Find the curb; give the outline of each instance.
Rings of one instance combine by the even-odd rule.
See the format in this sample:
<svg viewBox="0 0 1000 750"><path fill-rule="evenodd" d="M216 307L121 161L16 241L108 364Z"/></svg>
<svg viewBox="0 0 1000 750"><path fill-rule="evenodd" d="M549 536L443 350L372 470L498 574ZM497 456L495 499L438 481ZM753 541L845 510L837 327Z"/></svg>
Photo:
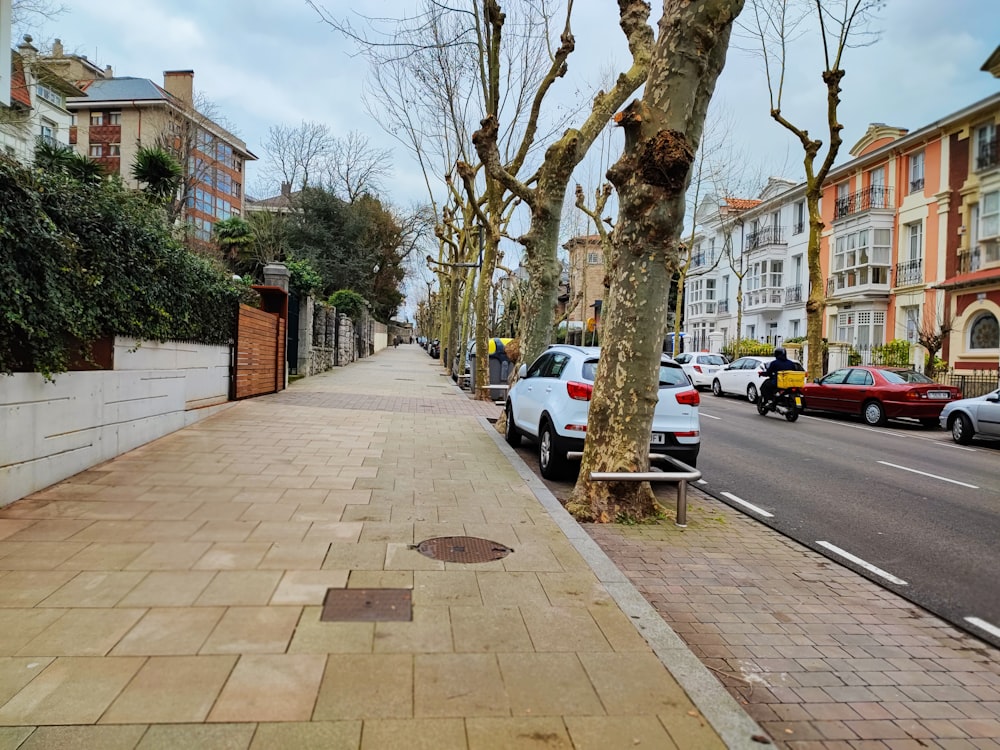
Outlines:
<svg viewBox="0 0 1000 750"><path fill-rule="evenodd" d="M664 665L726 745L731 749L758 748L762 746L753 736L767 737L765 731L753 720L669 626L600 547L564 508L558 500L484 417L479 417L478 421L568 539L585 560L606 589Z"/></svg>

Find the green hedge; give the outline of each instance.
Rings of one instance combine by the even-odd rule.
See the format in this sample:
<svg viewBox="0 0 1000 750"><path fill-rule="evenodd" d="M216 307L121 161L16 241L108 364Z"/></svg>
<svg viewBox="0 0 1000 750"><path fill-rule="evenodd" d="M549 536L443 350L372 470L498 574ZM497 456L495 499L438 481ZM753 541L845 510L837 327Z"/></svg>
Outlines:
<svg viewBox="0 0 1000 750"><path fill-rule="evenodd" d="M246 294L225 270L208 259L190 253L172 238L162 210L115 179L86 184L64 173L28 169L8 159L0 158L0 305L0 372L37 371L47 376L65 371L82 346L85 355L91 342L108 335L130 336L142 340L181 340L212 344L227 344L233 336L238 303Z"/></svg>

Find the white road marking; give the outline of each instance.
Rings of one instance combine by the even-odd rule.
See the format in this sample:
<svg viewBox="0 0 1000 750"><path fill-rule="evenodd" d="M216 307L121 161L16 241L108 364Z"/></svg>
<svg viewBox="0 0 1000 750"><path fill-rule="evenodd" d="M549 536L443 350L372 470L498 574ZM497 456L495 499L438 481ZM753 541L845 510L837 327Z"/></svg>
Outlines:
<svg viewBox="0 0 1000 750"><path fill-rule="evenodd" d="M883 461L878 461L877 463L913 473L946 482L973 489L979 489L978 486L921 471L896 464Z"/></svg>
<svg viewBox="0 0 1000 750"><path fill-rule="evenodd" d="M997 627L977 617L965 617L965 621L978 628L992 635L997 638L1000 638L1000 628Z"/></svg>
<svg viewBox="0 0 1000 750"><path fill-rule="evenodd" d="M736 496L728 492L722 492L721 494L751 511L764 517L769 518L773 517L773 514Z"/></svg>
<svg viewBox="0 0 1000 750"><path fill-rule="evenodd" d="M707 481L703 479L701 479L697 481L697 484L704 485L708 484L707 483Z"/></svg>
<svg viewBox="0 0 1000 750"><path fill-rule="evenodd" d="M919 440L929 442L937 446L972 452L978 452L977 449L955 444L953 442L906 433L899 432L883 428L876 428L860 425L851 424L827 418L819 417L807 414L802 414L803 418L843 427L860 430L907 439Z"/></svg>
<svg viewBox="0 0 1000 750"><path fill-rule="evenodd" d="M889 581L898 585L908 585L905 581L899 578L836 546L826 541L817 541L816 543L832 552Z"/></svg>
<svg viewBox="0 0 1000 750"><path fill-rule="evenodd" d="M720 417L707 414L702 411L699 412L699 413L701 417L706 417L712 419L719 420L723 419Z"/></svg>

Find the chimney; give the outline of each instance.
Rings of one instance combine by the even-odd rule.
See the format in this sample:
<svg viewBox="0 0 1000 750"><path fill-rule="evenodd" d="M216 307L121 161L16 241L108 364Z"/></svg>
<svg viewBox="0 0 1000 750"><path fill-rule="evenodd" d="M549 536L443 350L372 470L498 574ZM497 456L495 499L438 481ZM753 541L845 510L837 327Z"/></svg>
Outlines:
<svg viewBox="0 0 1000 750"><path fill-rule="evenodd" d="M112 65L106 65L104 75L104 79L110 79L114 77Z"/></svg>
<svg viewBox="0 0 1000 750"><path fill-rule="evenodd" d="M23 41L18 46L18 51L25 60L33 61L36 59L38 50L32 45L33 37L29 34L23 35Z"/></svg>
<svg viewBox="0 0 1000 750"><path fill-rule="evenodd" d="M289 198L291 194L291 182L281 182L281 197Z"/></svg>
<svg viewBox="0 0 1000 750"><path fill-rule="evenodd" d="M62 58L64 55L64 49L60 38L56 38L53 43L52 48L52 52L51 54L53 58Z"/></svg>
<svg viewBox="0 0 1000 750"><path fill-rule="evenodd" d="M164 71L164 89L169 93L184 102L189 106L193 107L193 86L194 70Z"/></svg>

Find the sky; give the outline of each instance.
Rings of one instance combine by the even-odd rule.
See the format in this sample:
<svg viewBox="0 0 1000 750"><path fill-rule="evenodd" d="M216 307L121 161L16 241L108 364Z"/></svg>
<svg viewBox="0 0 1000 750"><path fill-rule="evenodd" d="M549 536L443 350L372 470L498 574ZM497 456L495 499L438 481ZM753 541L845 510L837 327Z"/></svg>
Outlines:
<svg viewBox="0 0 1000 750"><path fill-rule="evenodd" d="M252 152L262 157L269 127L311 121L325 123L336 136L359 130L376 146L393 150L392 178L386 182L389 201L406 207L428 200L424 181L410 154L369 115L361 101L369 64L350 41L336 32L303 0L133 0L111 3L106 0L58 0L66 11L54 18L14 31L31 33L39 47L59 37L67 51L82 54L100 66L111 65L117 75L148 78L161 84L164 70L194 69L195 89L211 100ZM875 20L880 37L873 45L846 50L840 119L844 126L840 163L871 122L879 122L914 130L1000 90L1000 81L979 69L1000 42L1000 0L888 0ZM770 117L766 83L760 58L748 51L750 41L735 39L713 98L713 113L731 126L727 132L736 152L765 174L803 180L800 145ZM556 84L554 102L565 109L590 100L602 77L627 61L627 49L617 25L617 4L611 0L576 0L572 28L577 42L566 77ZM783 113L815 135L825 131L825 98L815 37L800 41L788 76ZM414 0L326 0L322 4L333 17L356 19L352 6L374 16L398 17L418 5ZM577 176L590 193L622 144L616 133L581 167ZM248 191L259 192L261 177L254 164L248 167Z"/></svg>

